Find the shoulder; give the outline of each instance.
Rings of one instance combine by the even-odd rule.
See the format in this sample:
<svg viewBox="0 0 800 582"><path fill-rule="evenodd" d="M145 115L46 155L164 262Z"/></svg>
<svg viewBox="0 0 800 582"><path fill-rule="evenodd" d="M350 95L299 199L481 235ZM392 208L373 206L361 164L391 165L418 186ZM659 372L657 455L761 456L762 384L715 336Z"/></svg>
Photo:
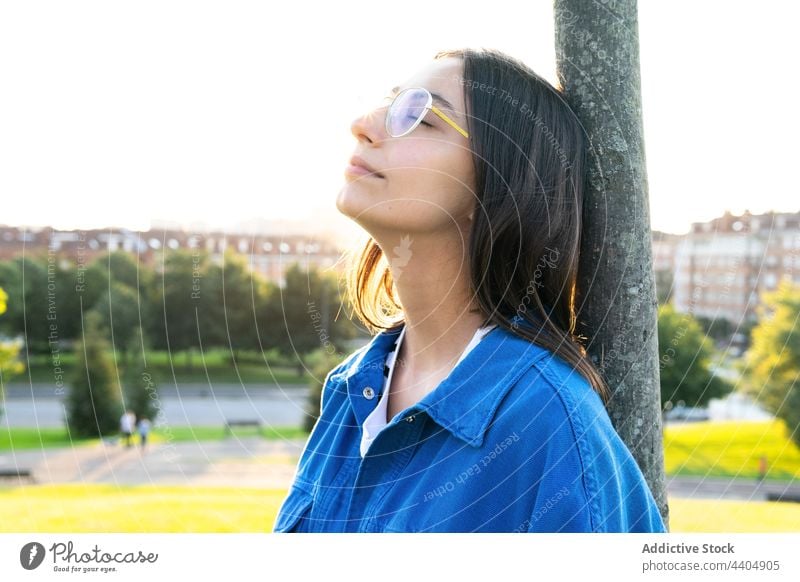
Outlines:
<svg viewBox="0 0 800 582"><path fill-rule="evenodd" d="M611 426L607 411L600 397L585 377L557 354L545 348L541 350L531 365L520 377L505 400L504 406L514 409L514 413L525 414L529 411L536 411L538 425L543 430L552 429L561 424L567 424L576 439L586 434L589 427L600 428L607 428ZM601 426L607 422L609 426Z"/></svg>
<svg viewBox="0 0 800 582"><path fill-rule="evenodd" d="M654 498L633 456L614 428L602 400L586 378L558 355L548 351L547 356L538 358L514 386L504 402L508 421L519 427L522 440L528 444L522 452L531 461L529 478L539 479L529 531L665 531ZM558 507L549 511L541 508Z"/></svg>

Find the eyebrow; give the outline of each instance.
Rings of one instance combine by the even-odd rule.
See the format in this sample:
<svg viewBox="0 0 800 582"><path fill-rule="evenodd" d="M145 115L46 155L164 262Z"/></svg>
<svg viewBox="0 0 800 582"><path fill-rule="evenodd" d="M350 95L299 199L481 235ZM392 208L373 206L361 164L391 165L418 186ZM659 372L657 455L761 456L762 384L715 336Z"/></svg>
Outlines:
<svg viewBox="0 0 800 582"><path fill-rule="evenodd" d="M439 94L432 91L430 91L433 101L436 102L444 108L451 110L448 112L458 118L458 114L455 113L456 109L449 101ZM397 93L401 88L399 86L394 86L391 91L393 95Z"/></svg>

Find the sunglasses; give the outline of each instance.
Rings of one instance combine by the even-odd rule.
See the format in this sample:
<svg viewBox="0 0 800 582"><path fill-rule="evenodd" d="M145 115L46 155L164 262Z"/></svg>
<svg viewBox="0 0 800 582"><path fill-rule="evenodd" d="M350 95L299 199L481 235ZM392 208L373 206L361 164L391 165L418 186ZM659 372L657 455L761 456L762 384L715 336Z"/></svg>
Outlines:
<svg viewBox="0 0 800 582"><path fill-rule="evenodd" d="M393 98L389 96L384 100L392 100L387 110L385 121L385 127L388 134L392 137L401 137L409 134L420 124L428 111L432 111L448 124L468 139L469 134L450 118L433 104L433 98L430 92L422 87L411 87L401 91Z"/></svg>

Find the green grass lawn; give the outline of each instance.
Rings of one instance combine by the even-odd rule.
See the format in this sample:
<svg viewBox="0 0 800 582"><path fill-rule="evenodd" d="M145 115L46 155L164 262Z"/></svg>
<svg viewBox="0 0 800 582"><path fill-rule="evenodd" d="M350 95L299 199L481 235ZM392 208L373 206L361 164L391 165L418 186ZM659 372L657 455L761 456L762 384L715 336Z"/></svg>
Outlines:
<svg viewBox="0 0 800 582"><path fill-rule="evenodd" d="M279 489L257 489L225 487L147 486L78 485L34 485L0 489L0 532L45 532L179 533L238 532L253 533L270 532L278 509L287 492Z"/></svg>
<svg viewBox="0 0 800 582"><path fill-rule="evenodd" d="M760 455L766 455L768 462L767 480L800 480L800 449L790 440L783 421L760 421L756 422L703 422L669 426L664 430L665 466L668 474L673 475L756 479L758 473ZM35 429L15 428L10 430L0 430L0 451L11 450L12 446L17 450L55 446L68 446L72 444L91 444L92 440L71 441L65 428ZM199 427L173 427L155 430L151 442L209 441L226 438L222 426L203 426ZM265 438L293 439L307 437L307 433L298 427L283 426L265 428ZM248 435L257 434L255 429L237 429L236 434Z"/></svg>
<svg viewBox="0 0 800 582"><path fill-rule="evenodd" d="M0 488L0 532L270 532L280 503L286 495L286 490L225 487L72 485L30 485ZM769 478L782 480L800 477L800 452L789 438L782 421L763 422L707 422L668 426L665 432L666 469L669 474L756 478L759 456L766 455L769 461ZM669 497L671 532L800 532L800 504L775 502L691 499ZM0 432L0 450L34 448L71 444L65 430L58 429L15 429ZM219 440L225 437L222 427L174 427L169 434L155 432L153 441ZM295 427L274 427L265 438L304 438L308 434ZM290 459L269 459L268 463L291 463ZM252 430L242 429L241 434L255 434Z"/></svg>
<svg viewBox="0 0 800 582"><path fill-rule="evenodd" d="M277 357L274 352L261 353L249 351L242 352L236 365L232 364L231 351L222 349L213 349L203 353L195 350L190 357L188 352L171 353L164 351L147 352L148 368L155 382L173 382L175 378L179 382L208 382L209 378L212 382L227 383L259 383L306 384L309 378L306 372L299 376L295 366L284 358ZM30 370L10 380L19 382L21 377L27 382L29 373L32 382L53 382L52 361L48 355L31 356L28 363ZM60 364L68 376L75 365L76 354L66 352L60 355L61 359ZM118 351L110 354L111 360L122 366L124 362L124 355Z"/></svg>
<svg viewBox="0 0 800 582"><path fill-rule="evenodd" d="M96 444L100 439L70 439L69 433L64 428L46 428L42 429L28 428L14 428L9 430L0 430L0 452L13 450L38 449L45 447L70 446ZM157 429L151 434L150 443L169 442L206 441L222 440L227 437L222 426L186 427L182 426L165 429ZM264 427L261 437L267 439L287 439L306 438L309 434L297 427L289 426L278 426L276 427ZM241 436L255 436L259 434L255 428L234 429L234 435ZM138 436L133 441L138 444Z"/></svg>
<svg viewBox="0 0 800 582"><path fill-rule="evenodd" d="M78 485L30 485L15 487L0 487L0 532L269 532L286 491L224 487L148 486ZM703 422L668 426L665 430L665 465L668 474L753 479L758 475L759 459L764 454L768 461L767 479L782 480L800 479L800 450L789 438L783 421ZM671 532L800 532L800 504L750 501L669 498ZM0 432L0 451L17 450L71 445L65 429L12 429ZM210 441L226 438L221 426L170 427L169 431L156 430L152 442ZM265 430L265 438L305 438L308 434L296 427L274 427ZM255 430L241 429L236 434L257 434ZM78 442L90 445L95 439Z"/></svg>
<svg viewBox="0 0 800 582"><path fill-rule="evenodd" d="M739 533L792 532L800 532L800 504L782 502L695 499L669 498L670 512L670 532Z"/></svg>
<svg viewBox="0 0 800 582"><path fill-rule="evenodd" d="M750 421L696 422L665 427L664 440L666 473L673 475L755 479L759 473L759 460L762 455L766 456L768 469L766 479L785 481L800 480L800 450L789 437L789 432L782 420Z"/></svg>
<svg viewBox="0 0 800 582"><path fill-rule="evenodd" d="M71 444L66 429L56 428L46 428L42 429L28 428L11 428L13 429L0 430L0 452L4 451L34 449L65 446ZM73 444L95 444L100 439L76 439Z"/></svg>
<svg viewBox="0 0 800 582"><path fill-rule="evenodd" d="M280 505L287 492L282 489L255 489L227 487L143 486L78 485L32 485L0 489L0 533L19 532L90 533L94 532L175 533L271 532ZM722 500L695 500L670 498L670 531L674 533L685 532L800 532L800 504L769 502L746 502Z"/></svg>

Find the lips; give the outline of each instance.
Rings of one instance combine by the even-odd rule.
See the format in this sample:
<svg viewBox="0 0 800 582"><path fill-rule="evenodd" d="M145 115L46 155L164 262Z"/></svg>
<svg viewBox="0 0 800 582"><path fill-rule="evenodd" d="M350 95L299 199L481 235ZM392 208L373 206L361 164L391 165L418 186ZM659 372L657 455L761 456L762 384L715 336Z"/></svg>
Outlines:
<svg viewBox="0 0 800 582"><path fill-rule="evenodd" d="M378 172L377 172L375 168L369 164L362 158L355 155L350 158L349 163L354 166L360 167L365 169L369 172L380 178L384 178L384 176Z"/></svg>

